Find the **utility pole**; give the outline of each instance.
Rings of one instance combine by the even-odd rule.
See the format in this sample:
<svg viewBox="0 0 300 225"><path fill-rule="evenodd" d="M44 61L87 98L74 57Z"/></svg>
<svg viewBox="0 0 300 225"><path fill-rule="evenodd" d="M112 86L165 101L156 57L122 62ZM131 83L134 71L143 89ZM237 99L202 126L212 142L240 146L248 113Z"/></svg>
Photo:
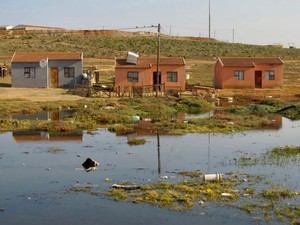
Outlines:
<svg viewBox="0 0 300 225"><path fill-rule="evenodd" d="M157 41L158 42L157 45L157 64L156 79L155 90L156 88L156 97L158 97L159 81L159 72L160 56L160 24L158 24L158 28Z"/></svg>
<svg viewBox="0 0 300 225"><path fill-rule="evenodd" d="M210 10L211 12L210 7L210 0L209 1L209 40L211 37L211 17Z"/></svg>
<svg viewBox="0 0 300 225"><path fill-rule="evenodd" d="M233 28L232 33L233 38L232 36L233 40L232 42L235 43L235 30Z"/></svg>

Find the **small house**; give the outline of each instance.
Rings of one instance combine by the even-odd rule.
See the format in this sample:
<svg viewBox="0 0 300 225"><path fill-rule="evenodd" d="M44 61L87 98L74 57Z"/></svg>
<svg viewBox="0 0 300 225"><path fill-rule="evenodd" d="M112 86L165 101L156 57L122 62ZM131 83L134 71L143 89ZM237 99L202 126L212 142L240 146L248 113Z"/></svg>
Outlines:
<svg viewBox="0 0 300 225"><path fill-rule="evenodd" d="M76 84L82 84L83 74L83 53L24 53L16 52L13 56L11 60L11 67L12 87L40 88L48 88L63 87L74 88Z"/></svg>
<svg viewBox="0 0 300 225"><path fill-rule="evenodd" d="M0 30L10 30L14 27L13 26L9 25L2 25L1 27L0 25Z"/></svg>
<svg viewBox="0 0 300 225"><path fill-rule="evenodd" d="M215 65L214 80L214 84L215 88L223 89L226 88L235 88L239 89L246 88L274 88L283 86L283 61L278 57L272 57L256 58L252 57L244 58L231 58L223 57L218 59Z"/></svg>
<svg viewBox="0 0 300 225"><path fill-rule="evenodd" d="M61 31L65 30L64 28L54 27L41 26L29 25L20 24L18 25L13 27L12 30L16 30L33 31Z"/></svg>
<svg viewBox="0 0 300 225"><path fill-rule="evenodd" d="M186 81L185 68L185 62L184 58L160 58L159 63L159 74L157 77L157 58L140 57L136 54L128 52L127 58L117 58L115 68L115 87L123 87L127 86L136 87L149 86L160 85L158 86L164 85L165 90L184 90Z"/></svg>

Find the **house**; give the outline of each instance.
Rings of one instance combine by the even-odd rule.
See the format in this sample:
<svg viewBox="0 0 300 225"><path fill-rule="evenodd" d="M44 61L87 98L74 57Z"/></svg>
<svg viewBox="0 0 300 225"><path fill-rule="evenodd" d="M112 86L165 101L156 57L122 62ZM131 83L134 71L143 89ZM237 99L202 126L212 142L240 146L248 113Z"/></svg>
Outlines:
<svg viewBox="0 0 300 225"><path fill-rule="evenodd" d="M278 57L272 57L256 58L252 57L244 58L229 58L223 57L217 59L215 66L214 80L214 84L215 88L223 89L224 88L268 88L283 87L283 61Z"/></svg>
<svg viewBox="0 0 300 225"><path fill-rule="evenodd" d="M0 30L10 30L14 27L13 26L9 25L2 25L1 27L0 25Z"/></svg>
<svg viewBox="0 0 300 225"><path fill-rule="evenodd" d="M115 64L116 62L115 71L115 87L124 87L128 86L139 87L149 85L156 85L154 84L164 85L165 90L184 90L186 81L185 68L185 62L184 58L160 58L159 67L159 76L157 76L157 58L140 57L136 54L129 52L126 58L117 58Z"/></svg>
<svg viewBox="0 0 300 225"><path fill-rule="evenodd" d="M83 53L32 53L18 52L13 55L11 62L11 71L12 87L33 87L38 88L63 87L74 88L75 84L82 84L83 74Z"/></svg>
<svg viewBox="0 0 300 225"><path fill-rule="evenodd" d="M66 29L56 27L52 27L42 26L28 25L20 24L18 25L13 27L12 30L17 30L34 31L36 30L39 31L43 30L48 31L61 31Z"/></svg>

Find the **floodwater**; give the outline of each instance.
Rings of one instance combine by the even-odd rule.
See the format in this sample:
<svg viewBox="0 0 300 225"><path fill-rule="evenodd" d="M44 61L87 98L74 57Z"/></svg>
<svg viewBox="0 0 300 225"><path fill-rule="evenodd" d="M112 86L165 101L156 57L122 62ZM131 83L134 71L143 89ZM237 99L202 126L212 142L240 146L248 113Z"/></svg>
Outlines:
<svg viewBox="0 0 300 225"><path fill-rule="evenodd" d="M234 208L218 206L210 204L205 207L196 207L193 211L183 212L175 212L171 210L159 208L145 204L134 204L126 202L116 202L103 195L95 196L84 193L72 193L64 191L76 185L83 185L88 184L95 185L104 193L114 183L128 181L136 183L144 183L160 180L162 176L173 176L174 172L200 170L206 173L226 173L234 171L242 171L248 174L266 176L275 184L283 185L296 191L300 191L300 184L298 176L300 171L300 166L287 164L279 165L259 165L250 167L240 166L234 163L234 158L241 154L261 154L275 147L290 145L300 146L300 121L293 122L282 117L282 123L275 129L228 134L189 134L181 136L160 135L160 148L157 147L157 135L144 134L143 138L149 141L145 145L133 146L127 145L127 136L118 136L103 129L99 129L96 133L78 132L72 134L56 137L42 133L27 133L9 132L0 134L0 218L1 224L11 225L56 224L107 224L111 225L128 224L132 225L145 224L231 224L266 224L263 220L259 222L252 216ZM101 163L98 169L87 173L80 165L89 157ZM49 152L49 149L60 149L59 153ZM113 182L104 182L105 178L110 178ZM267 224L278 224L274 221Z"/></svg>

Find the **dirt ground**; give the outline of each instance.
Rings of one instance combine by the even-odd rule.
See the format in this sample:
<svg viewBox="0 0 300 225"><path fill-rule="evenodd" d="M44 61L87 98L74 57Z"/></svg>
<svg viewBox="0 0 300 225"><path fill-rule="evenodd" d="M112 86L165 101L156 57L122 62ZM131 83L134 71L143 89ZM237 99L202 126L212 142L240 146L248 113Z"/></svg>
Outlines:
<svg viewBox="0 0 300 225"><path fill-rule="evenodd" d="M1 78L3 77L0 78L0 100L6 100L13 99L37 101L49 101L70 100L79 100L84 98L77 95L72 94L68 89L54 88L12 88L10 84L10 77Z"/></svg>
<svg viewBox="0 0 300 225"><path fill-rule="evenodd" d="M0 100L5 100L14 99L36 101L48 101L71 100L79 100L85 98L78 95L75 95L67 89L55 88L12 88L11 85L10 77L6 77L4 78L0 78ZM239 98L260 99L268 98L285 99L287 100L298 99L300 98L300 88L284 88L282 89L278 88L276 89L226 89L216 90L216 97L232 97L239 96Z"/></svg>

